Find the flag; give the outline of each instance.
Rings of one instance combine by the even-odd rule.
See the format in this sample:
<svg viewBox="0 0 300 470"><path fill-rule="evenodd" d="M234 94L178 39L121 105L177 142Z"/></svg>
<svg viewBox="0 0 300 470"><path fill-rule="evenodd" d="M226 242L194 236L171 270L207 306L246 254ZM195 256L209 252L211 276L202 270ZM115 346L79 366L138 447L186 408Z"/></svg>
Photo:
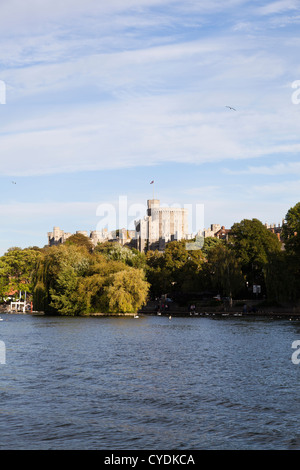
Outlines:
<svg viewBox="0 0 300 470"><path fill-rule="evenodd" d="M154 182L154 180L149 183L151 184L155 183Z"/></svg>

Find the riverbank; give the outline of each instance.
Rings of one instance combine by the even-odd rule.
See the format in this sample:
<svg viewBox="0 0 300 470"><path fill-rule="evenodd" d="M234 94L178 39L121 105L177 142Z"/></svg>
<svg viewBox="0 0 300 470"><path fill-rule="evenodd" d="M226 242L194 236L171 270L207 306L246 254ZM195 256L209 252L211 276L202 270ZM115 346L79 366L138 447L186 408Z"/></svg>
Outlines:
<svg viewBox="0 0 300 470"><path fill-rule="evenodd" d="M33 311L27 310L24 312L22 311L10 310L9 306L3 307L5 306L0 306L0 314L14 314L21 315L48 316L63 316L65 315L60 315L46 314L45 312L41 311ZM108 313L96 312L94 313L89 313L80 315L76 315L76 316L87 317L102 317L109 316L122 317L134 317L139 316L139 313L131 313L133 312L125 313L117 313L119 312L112 313Z"/></svg>
<svg viewBox="0 0 300 470"><path fill-rule="evenodd" d="M159 314L155 312L145 312L138 314L141 316L156 316L158 315L166 317L232 317L255 318L264 317L269 319L276 318L300 320L300 313L290 312L270 311L246 312L248 313L238 312L230 312L223 310L225 311L212 311L206 312L185 313L173 311L168 313L164 312Z"/></svg>
<svg viewBox="0 0 300 470"><path fill-rule="evenodd" d="M269 305L256 301L246 301L233 303L232 307L225 303L221 302L215 305L200 304L196 304L194 311L188 306L180 306L175 303L168 303L167 307L159 305L155 302L150 302L139 311L140 314L148 314L155 315L159 314L167 316L222 316L220 317L233 316L253 317L284 318L291 317L296 319L300 318L300 306L285 306Z"/></svg>
<svg viewBox="0 0 300 470"><path fill-rule="evenodd" d="M140 310L136 313L105 313L99 312L80 315L82 317L127 317L136 318L150 316L177 317L232 317L255 318L265 317L271 319L276 318L300 320L300 313L299 308L292 309L274 308L251 310L244 312L239 308L224 309L220 308L208 307L202 310L196 310L194 313L187 311L187 308L180 308L173 306L166 311L162 311L158 312L154 309L149 308L146 307ZM0 314L13 314L39 316L58 316L56 315L48 315L41 311L18 311L10 311L10 309L1 307L0 310Z"/></svg>

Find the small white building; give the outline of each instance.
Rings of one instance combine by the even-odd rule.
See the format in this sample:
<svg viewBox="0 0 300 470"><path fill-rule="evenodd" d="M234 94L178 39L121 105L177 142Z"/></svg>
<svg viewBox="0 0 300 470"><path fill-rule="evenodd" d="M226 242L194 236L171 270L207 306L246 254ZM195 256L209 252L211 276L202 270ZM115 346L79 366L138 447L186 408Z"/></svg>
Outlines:
<svg viewBox="0 0 300 470"><path fill-rule="evenodd" d="M21 312L22 310L23 314L25 312L26 302L17 301L15 302L11 302L10 305L10 311Z"/></svg>

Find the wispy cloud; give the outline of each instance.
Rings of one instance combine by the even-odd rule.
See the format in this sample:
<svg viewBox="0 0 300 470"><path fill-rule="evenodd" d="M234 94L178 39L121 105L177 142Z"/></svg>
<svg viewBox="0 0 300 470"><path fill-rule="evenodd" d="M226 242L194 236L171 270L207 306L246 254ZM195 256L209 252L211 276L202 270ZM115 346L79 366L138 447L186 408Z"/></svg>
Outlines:
<svg viewBox="0 0 300 470"><path fill-rule="evenodd" d="M85 214L96 215L97 203L93 202L76 201L72 202L41 202L15 202L4 204L0 204L0 214L1 218L5 218L13 213L17 223L25 221L30 214L30 217L54 217L52 216L60 217L67 213L71 216L78 214Z"/></svg>
<svg viewBox="0 0 300 470"><path fill-rule="evenodd" d="M268 166L249 166L245 169L239 170L228 169L228 168L223 169L223 172L230 175L265 175L269 176L284 175L296 175L300 174L300 162L289 162L285 163L278 163L274 165ZM297 147L299 152L300 148Z"/></svg>
<svg viewBox="0 0 300 470"><path fill-rule="evenodd" d="M200 110L194 101L196 94L177 94L175 102L173 95L167 96L156 95L142 96L126 90L114 101L76 106L72 113L63 110L49 111L47 115L40 116L39 111L28 119L24 118L2 125L1 150L2 173L7 175L54 174L61 172L91 171L126 167L156 165L169 162L179 162L197 164L254 158L260 159L268 155L285 156L299 152L300 144L293 141L299 126L291 115L283 124L277 115L236 112L230 111L223 105L215 106L214 112L205 111L210 103L204 103L205 109ZM262 169L264 173L280 171L281 167L272 170ZM259 171L252 167L251 172ZM199 103L203 97L199 95Z"/></svg>
<svg viewBox="0 0 300 470"><path fill-rule="evenodd" d="M300 3L299 0L278 0L278 1L267 3L266 5L259 7L257 11L262 14L265 15L276 14L289 10L299 10Z"/></svg>
<svg viewBox="0 0 300 470"><path fill-rule="evenodd" d="M293 181L288 180L279 182L257 185L253 186L253 190L257 192L262 198L262 196L266 197L269 196L279 198L277 197L289 199L294 198L295 203L299 201L299 196L300 180L295 180Z"/></svg>
<svg viewBox="0 0 300 470"><path fill-rule="evenodd" d="M293 80L300 80L298 53L299 37L294 25L299 21L299 0L267 1L260 5L249 0L198 0L112 0L108 2L90 0L0 1L1 79L5 81L7 93L5 106L0 106L0 161L2 178L19 175L25 177L43 175L49 186L55 187L55 178L61 173L90 175L102 170L124 171L129 167L132 175L123 183L133 191L137 181L136 171L144 167L159 175L163 167L163 192L172 201L175 186L181 188L181 195L191 199L205 199L208 213L217 222L223 218L228 207L228 222L259 211L261 218L267 211L275 217L277 204L279 213L298 196L295 180L300 170L297 161L300 131L299 108L291 100ZM36 224L70 218L78 223L91 208L83 205L45 201L48 218L44 214L43 191L37 196L28 184L26 196L32 205L14 207L4 204L10 196L3 191L0 211L8 222L10 214L31 213ZM278 200L272 186L272 177L280 183ZM292 194L289 200L283 197L290 179ZM185 179L173 169L177 165L185 171ZM105 181L102 189L113 191L110 181ZM60 200L68 201L67 187ZM189 176L200 175L191 184ZM235 175L240 175L239 183L235 185ZM257 188L256 177L263 183ZM237 111L229 110L226 105L233 106ZM173 170L173 180L168 178ZM9 226L15 228L13 219Z"/></svg>

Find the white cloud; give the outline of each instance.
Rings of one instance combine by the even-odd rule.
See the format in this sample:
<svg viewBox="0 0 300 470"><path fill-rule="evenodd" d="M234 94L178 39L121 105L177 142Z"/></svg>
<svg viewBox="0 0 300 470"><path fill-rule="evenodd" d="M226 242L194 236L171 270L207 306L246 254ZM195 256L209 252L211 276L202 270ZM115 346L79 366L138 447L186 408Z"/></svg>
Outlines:
<svg viewBox="0 0 300 470"><path fill-rule="evenodd" d="M0 23L2 31L9 27L13 22L24 30L30 30L33 26L37 30L41 30L46 24L51 25L55 21L72 21L82 19L86 16L97 15L95 16L112 14L136 8L144 8L162 5L162 0L125 0L111 0L108 2L100 2L93 0L65 0L62 2L58 0L27 0L26 3L21 0L2 0L0 7L1 17ZM168 0L168 4L173 4L172 0Z"/></svg>
<svg viewBox="0 0 300 470"><path fill-rule="evenodd" d="M274 192L270 192L271 197L266 199L262 199L262 192L253 187L249 188L249 192L242 184L237 184L230 188L221 185L205 186L185 191L186 194L197 198L198 203L204 204L204 227L200 228L209 228L211 224L219 224L229 228L235 223L245 219L258 218L262 223L277 224L281 223L289 208L295 204L295 196L293 193L288 200L284 200L278 201L274 196ZM269 186L270 191L272 186Z"/></svg>
<svg viewBox="0 0 300 470"><path fill-rule="evenodd" d="M278 197L282 198L295 199L297 203L300 199L299 196L300 180L296 180L292 181L288 179L287 181L273 182L266 184L257 185L253 186L253 191L255 191L261 196L265 197L270 196L278 198Z"/></svg>
<svg viewBox="0 0 300 470"><path fill-rule="evenodd" d="M12 217L18 224L22 223L30 217L34 220L34 218L51 217L55 216L60 217L63 215L69 214L70 216L88 214L95 216L96 214L97 203L93 202L82 202L77 202L15 202L4 204L0 204L0 217L2 218Z"/></svg>
<svg viewBox="0 0 300 470"><path fill-rule="evenodd" d="M69 90L92 86L110 92L120 88L125 89L129 86L133 91L136 87L143 90L150 89L153 82L158 84L167 92L169 85L179 87L182 77L187 77L187 70L195 69L195 61L197 61L197 69L202 70L204 78L208 75L205 69L210 66L213 56L219 55L221 66L225 50L229 48L233 51L236 47L233 40L219 39L184 42L130 50L122 50L99 53L86 53L82 51L77 57L68 58L69 47L74 47L74 45L55 43L39 46L39 38L37 38L37 50L35 56L38 61L40 57L43 63L27 64L26 55L23 67L9 68L2 72L1 76L11 90L11 96L13 100L20 100L22 96L53 93L59 90ZM15 62L19 62L24 51L18 48ZM269 63L264 65L274 72L274 63ZM255 69L262 67L266 60L260 60ZM188 79L189 84L195 82L195 77L191 75ZM182 64L186 64L186 70L182 69ZM252 74L254 69L251 65Z"/></svg>
<svg viewBox="0 0 300 470"><path fill-rule="evenodd" d="M298 39L288 25L299 20L297 0L269 1L258 7L245 0L213 1L145 0L113 0L109 2L90 0L42 0L3 0L0 4L0 25L2 68L0 79L5 81L7 90L7 104L0 107L0 159L2 175L55 175L62 172L92 171L180 163L191 164L192 172L201 170L201 163L222 163L230 174L260 175L285 179L281 175L299 175L299 164L291 161L299 152L299 108L291 103L292 81L299 79ZM291 203L283 193L289 186L288 180L278 187L280 197L276 198L273 185L248 186L246 191L238 186L223 188L213 172L206 177L204 186L193 185L185 194L190 200L202 198L206 201L208 222L228 223L250 216L266 219L264 213L280 220L286 211L282 205ZM51 221L77 219L93 210L89 203L52 204L48 202L15 207L2 204L0 211L8 221L10 211L31 214L35 221ZM247 169L232 170L234 162L247 162ZM293 199L297 197L297 183L291 185ZM236 113L226 109L226 104L236 107ZM274 164L266 164L274 155ZM256 159L257 164L249 163L248 159ZM280 24L280 30L272 29Z"/></svg>
<svg viewBox="0 0 300 470"><path fill-rule="evenodd" d="M244 174L251 175L266 175L271 176L291 174L290 175L300 174L300 162L288 162L286 163L278 163L274 165L268 166L250 166L245 169L241 170L223 169L224 173L232 175L240 175ZM297 150L300 151L300 146L297 146Z"/></svg>
<svg viewBox="0 0 300 470"><path fill-rule="evenodd" d="M278 0L278 1L267 3L267 4L263 6L258 8L259 13L264 15L277 14L287 10L298 10L300 5L299 0Z"/></svg>
<svg viewBox="0 0 300 470"><path fill-rule="evenodd" d="M115 169L136 166L144 166L170 162L179 162L195 164L252 158L261 158L267 155L285 156L299 152L300 144L296 141L299 130L299 123L294 121L294 115L286 112L283 121L277 113L233 112L219 104L213 111L206 111L210 103L201 94L187 93L165 96L136 96L128 91L121 100L76 106L71 110L66 109L41 115L38 109L36 116L11 121L2 127L0 163L2 163L2 174L13 175L50 174L88 170ZM215 101L222 99L214 96ZM194 100L197 96L199 104Z"/></svg>

